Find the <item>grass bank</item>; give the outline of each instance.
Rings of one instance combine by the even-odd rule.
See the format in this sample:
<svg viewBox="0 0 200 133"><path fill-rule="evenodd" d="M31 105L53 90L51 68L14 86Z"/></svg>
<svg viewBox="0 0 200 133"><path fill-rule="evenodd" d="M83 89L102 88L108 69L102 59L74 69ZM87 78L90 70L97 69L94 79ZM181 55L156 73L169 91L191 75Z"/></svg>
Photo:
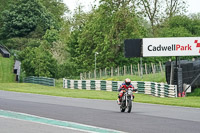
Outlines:
<svg viewBox="0 0 200 133"><path fill-rule="evenodd" d="M131 75L121 76L105 77L97 79L99 80L104 80L119 81L123 81L127 78L129 78L133 81L146 81L157 82L161 82L166 83L165 72L161 72L163 73L148 74L143 75L142 77L137 75Z"/></svg>
<svg viewBox="0 0 200 133"><path fill-rule="evenodd" d="M15 75L13 74L13 70L14 60L11 56L11 58L3 58L1 55L0 58L0 83L7 83L14 82L15 80Z"/></svg>
<svg viewBox="0 0 200 133"><path fill-rule="evenodd" d="M51 87L33 84L23 83L0 83L0 90L12 91L19 92L30 93L48 95L66 97L81 98L96 99L115 100L117 99L117 96L118 92L97 91L92 90L88 91L89 90L80 90L64 89L61 87ZM154 97L149 95L139 94L135 94L135 102L148 103L156 104L171 105L177 106L192 107L200 108L200 97L192 96L187 97L183 98L164 98Z"/></svg>

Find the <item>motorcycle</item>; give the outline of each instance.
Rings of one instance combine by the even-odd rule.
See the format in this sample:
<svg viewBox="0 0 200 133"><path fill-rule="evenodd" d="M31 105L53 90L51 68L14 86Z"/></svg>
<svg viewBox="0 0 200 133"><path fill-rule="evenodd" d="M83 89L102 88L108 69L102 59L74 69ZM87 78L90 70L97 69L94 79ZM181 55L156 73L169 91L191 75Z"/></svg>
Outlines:
<svg viewBox="0 0 200 133"><path fill-rule="evenodd" d="M132 105L133 95L133 91L137 91L137 89L127 88L129 89L124 89L124 91L123 89L124 93L121 100L120 110L121 112L125 112L126 108L127 110L127 112L130 113L132 109Z"/></svg>

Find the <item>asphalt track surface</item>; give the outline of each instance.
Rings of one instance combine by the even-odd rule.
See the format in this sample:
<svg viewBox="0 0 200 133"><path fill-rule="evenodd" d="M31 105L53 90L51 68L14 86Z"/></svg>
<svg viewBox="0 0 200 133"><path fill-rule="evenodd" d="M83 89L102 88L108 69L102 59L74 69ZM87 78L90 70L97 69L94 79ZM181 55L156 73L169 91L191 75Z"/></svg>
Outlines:
<svg viewBox="0 0 200 133"><path fill-rule="evenodd" d="M119 111L119 107L116 103L116 101L96 100L73 98L58 97L52 96L48 96L33 94L18 93L14 92L0 91L0 110L4 110L18 112L57 120L73 122L104 128L111 129L131 133L194 133L200 133L200 108L190 108L171 106L149 104L139 103L133 103L133 109L131 113L122 113ZM81 133L81 131L77 131L46 125L41 126L41 124L24 121L14 120L0 117L0 127L1 131L12 133L12 128L16 133L19 132L33 131L40 132L47 132L51 131L55 133L70 132L68 133L74 132ZM20 126L21 125L28 125L26 126Z"/></svg>

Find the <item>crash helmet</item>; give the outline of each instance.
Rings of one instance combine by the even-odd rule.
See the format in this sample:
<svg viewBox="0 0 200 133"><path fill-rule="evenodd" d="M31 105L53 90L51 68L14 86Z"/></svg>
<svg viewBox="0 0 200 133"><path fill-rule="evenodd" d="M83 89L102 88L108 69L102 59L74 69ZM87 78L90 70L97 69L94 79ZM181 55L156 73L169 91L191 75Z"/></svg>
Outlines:
<svg viewBox="0 0 200 133"><path fill-rule="evenodd" d="M128 78L126 78L125 81L125 85L128 86L131 84L131 80Z"/></svg>

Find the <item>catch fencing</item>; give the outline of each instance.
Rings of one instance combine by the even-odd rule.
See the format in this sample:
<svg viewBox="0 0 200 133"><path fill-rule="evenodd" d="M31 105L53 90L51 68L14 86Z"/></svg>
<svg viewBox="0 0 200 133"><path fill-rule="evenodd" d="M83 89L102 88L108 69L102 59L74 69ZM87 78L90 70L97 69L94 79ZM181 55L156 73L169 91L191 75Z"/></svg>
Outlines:
<svg viewBox="0 0 200 133"><path fill-rule="evenodd" d="M84 79L84 80L88 79L92 79L106 77L120 76L127 75L137 75L141 77L146 74L153 74L163 72L165 71L165 65L164 65L160 62L157 64L152 64L154 63L148 64L146 64L146 63L142 65L140 64L127 66L119 67L114 67L102 69L95 69L97 70L81 73L80 74L80 79Z"/></svg>
<svg viewBox="0 0 200 133"><path fill-rule="evenodd" d="M75 89L92 90L96 90L113 91L117 91L117 90L123 82L124 81L114 81L96 80L72 80L63 78L63 88ZM177 97L176 85L170 85L162 83L150 82L133 81L131 82L136 90L137 88L138 90L136 93L152 95L152 96L161 97Z"/></svg>
<svg viewBox="0 0 200 133"><path fill-rule="evenodd" d="M55 86L55 79L51 78L41 77L30 76L23 79L24 84L25 83L30 83L43 85L50 86Z"/></svg>

